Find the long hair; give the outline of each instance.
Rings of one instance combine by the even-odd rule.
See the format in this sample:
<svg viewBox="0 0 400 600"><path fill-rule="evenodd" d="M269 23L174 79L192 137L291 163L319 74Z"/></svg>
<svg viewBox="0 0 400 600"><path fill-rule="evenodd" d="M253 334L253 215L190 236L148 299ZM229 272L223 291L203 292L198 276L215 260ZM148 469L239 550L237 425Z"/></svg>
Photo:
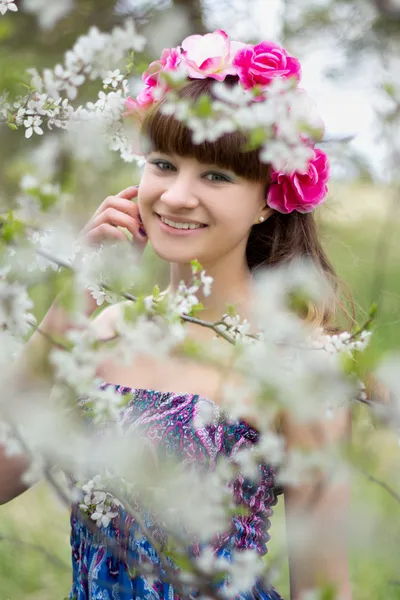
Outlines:
<svg viewBox="0 0 400 600"><path fill-rule="evenodd" d="M282 214L274 210L265 221L252 227L247 244L246 253L247 264L252 273L261 268L271 268L299 258L310 259L330 285L333 292L331 299L321 304L309 303L308 308L301 316L316 326L321 326L327 333L340 330L336 321L338 307L349 322L354 323L354 306L350 295L338 277L323 248L318 235L316 222L313 213L302 214L296 211L289 214ZM202 163L213 164L230 169L238 175L252 181L264 183L266 194L269 188L271 167L259 160L259 150L247 150L248 139L244 133L237 131L223 135L213 142L193 143L190 129L172 115L165 115L160 109L164 101L160 101L147 113L142 125L142 133L147 149L195 159ZM191 80L180 89L179 94L181 99L188 98L194 102L204 95L213 98L212 86L214 80L207 78L200 80ZM237 76L228 76L224 82L231 87L239 82ZM345 304L349 304L350 311Z"/></svg>

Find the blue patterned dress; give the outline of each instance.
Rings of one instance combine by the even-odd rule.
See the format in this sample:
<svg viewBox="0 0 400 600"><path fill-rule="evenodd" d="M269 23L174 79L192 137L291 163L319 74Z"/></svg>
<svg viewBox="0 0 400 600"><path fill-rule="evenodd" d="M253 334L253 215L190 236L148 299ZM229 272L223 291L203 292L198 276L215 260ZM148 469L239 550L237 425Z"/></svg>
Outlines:
<svg viewBox="0 0 400 600"><path fill-rule="evenodd" d="M120 506L117 510L118 514L107 526L100 525L102 536L87 528L78 501L72 506L71 523L71 534L73 578L70 600L130 600L134 599L163 600L179 600L180 596L171 584L158 580L152 582L136 573L129 572L127 564L132 564L132 560L152 562L160 567L159 559L154 549L140 532L138 525ZM153 442L178 455L212 469L221 454L233 459L239 449L252 446L258 439L258 432L243 421L229 421L224 418L217 418L205 427L196 428L200 400L211 401L198 395L188 393L179 394L119 386L102 382L100 389L112 388L119 393L128 396L120 419L124 425L137 424ZM273 470L265 465L260 465L260 479L254 482L239 475L232 483L235 502L248 508L247 513L232 517L230 530L223 534L219 534L210 542L216 555L228 558L233 550L254 549L261 555L266 554L272 508L276 501ZM256 581L252 589L235 597L238 599L283 600L273 588ZM120 549L119 556L104 542L104 533ZM218 414L220 407L211 402Z"/></svg>

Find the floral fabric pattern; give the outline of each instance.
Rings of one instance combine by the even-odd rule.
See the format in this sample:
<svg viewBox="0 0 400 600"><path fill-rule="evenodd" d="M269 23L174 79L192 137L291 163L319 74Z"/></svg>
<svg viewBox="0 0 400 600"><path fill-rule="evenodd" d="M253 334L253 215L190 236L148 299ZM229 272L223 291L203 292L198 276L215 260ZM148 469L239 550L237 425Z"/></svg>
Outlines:
<svg viewBox="0 0 400 600"><path fill-rule="evenodd" d="M170 600L180 600L179 596L171 584L158 580L151 580L129 571L128 565L134 561L156 565L163 573L157 553L143 535L134 519L125 512L122 505L113 507L113 518L100 521L94 529L86 527L78 499L71 509L71 535L73 578L70 600L129 600L133 599ZM180 457L187 463L194 462L210 469L214 467L219 456L223 455L233 460L239 449L250 447L257 442L258 432L243 421L230 421L218 418L205 426L195 427L201 396L187 393L183 394L131 388L103 383L100 388L112 387L119 393L129 395L127 404L121 415L121 423L127 427L138 427L166 452ZM232 552L243 549L255 549L260 556L266 554L272 508L276 503L273 468L260 464L260 478L255 482L239 476L231 484L236 503L246 506L246 515L240 514L232 518L229 531L214 538L210 544L214 553L218 556L230 557ZM253 588L244 594L238 595L237 599L283 600L273 588L266 589L260 582L254 582ZM200 549L194 544L190 551L197 555ZM153 533L158 536L163 534L157 530ZM119 553L112 550L117 544ZM214 408L219 411L219 407L214 404Z"/></svg>

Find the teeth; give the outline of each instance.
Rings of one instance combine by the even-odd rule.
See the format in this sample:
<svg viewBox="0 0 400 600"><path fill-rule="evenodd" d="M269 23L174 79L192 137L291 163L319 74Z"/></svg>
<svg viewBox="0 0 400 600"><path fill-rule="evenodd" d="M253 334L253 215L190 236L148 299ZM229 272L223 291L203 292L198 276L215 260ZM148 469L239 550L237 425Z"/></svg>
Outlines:
<svg viewBox="0 0 400 600"><path fill-rule="evenodd" d="M162 222L166 223L167 224L172 227L179 229L195 229L203 227L204 226L200 224L186 223L182 223L174 222L163 217L161 217Z"/></svg>

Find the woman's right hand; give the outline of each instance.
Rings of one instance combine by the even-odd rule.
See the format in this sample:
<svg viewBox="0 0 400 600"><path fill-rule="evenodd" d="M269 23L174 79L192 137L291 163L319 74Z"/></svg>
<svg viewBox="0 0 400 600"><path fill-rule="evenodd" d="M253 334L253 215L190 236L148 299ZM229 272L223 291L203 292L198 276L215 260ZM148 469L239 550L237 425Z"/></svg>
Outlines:
<svg viewBox="0 0 400 600"><path fill-rule="evenodd" d="M143 251L146 246L148 239L142 223L137 203L131 201L138 196L138 187L131 186L123 190L114 196L109 196L104 200L96 211L82 230L79 236L84 245L95 245L107 240L120 240L125 241L128 239L126 234L117 227L126 228L132 235L132 243L139 251Z"/></svg>

